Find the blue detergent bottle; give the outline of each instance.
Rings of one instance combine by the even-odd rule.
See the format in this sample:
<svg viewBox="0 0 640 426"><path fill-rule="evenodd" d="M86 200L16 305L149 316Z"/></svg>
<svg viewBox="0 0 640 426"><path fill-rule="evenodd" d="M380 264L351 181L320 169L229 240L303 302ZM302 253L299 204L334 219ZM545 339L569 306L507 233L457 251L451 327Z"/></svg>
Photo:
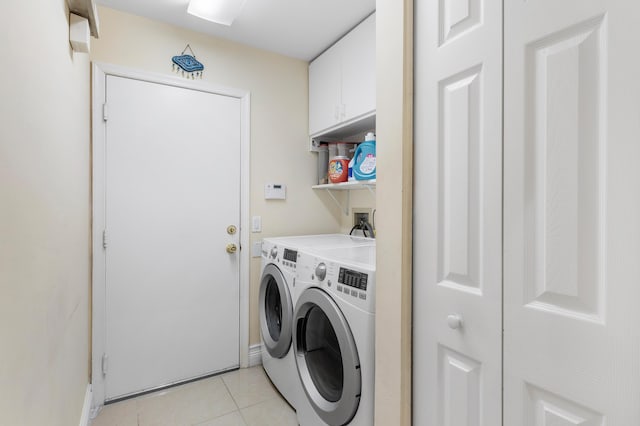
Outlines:
<svg viewBox="0 0 640 426"><path fill-rule="evenodd" d="M365 137L365 141L359 144L355 151L354 156L353 175L356 180L368 180L376 178L376 143L374 134L370 132Z"/></svg>

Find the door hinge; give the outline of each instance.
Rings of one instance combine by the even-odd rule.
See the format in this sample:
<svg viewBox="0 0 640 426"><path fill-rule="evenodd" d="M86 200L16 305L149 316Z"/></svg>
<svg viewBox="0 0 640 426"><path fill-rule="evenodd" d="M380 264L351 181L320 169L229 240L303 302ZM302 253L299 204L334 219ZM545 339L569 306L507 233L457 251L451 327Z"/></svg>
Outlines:
<svg viewBox="0 0 640 426"><path fill-rule="evenodd" d="M103 230L103 248L106 249L108 245L107 234L106 230Z"/></svg>
<svg viewBox="0 0 640 426"><path fill-rule="evenodd" d="M108 106L105 102L103 105L103 121L107 121L108 119Z"/></svg>
<svg viewBox="0 0 640 426"><path fill-rule="evenodd" d="M102 355L102 371L103 375L106 375L108 370L108 357L106 353Z"/></svg>

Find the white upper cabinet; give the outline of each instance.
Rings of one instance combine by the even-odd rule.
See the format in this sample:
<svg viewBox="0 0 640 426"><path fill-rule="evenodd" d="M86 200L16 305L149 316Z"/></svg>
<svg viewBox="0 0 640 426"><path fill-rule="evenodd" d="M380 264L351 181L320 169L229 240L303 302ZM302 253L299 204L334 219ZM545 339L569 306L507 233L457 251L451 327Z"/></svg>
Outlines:
<svg viewBox="0 0 640 426"><path fill-rule="evenodd" d="M375 36L375 12L309 65L309 135L314 135L371 114L375 112L376 107Z"/></svg>
<svg viewBox="0 0 640 426"><path fill-rule="evenodd" d="M337 49L338 45L334 46L316 59L309 66L309 134L312 135L324 129L334 126L339 120L341 92L341 73L340 64L341 60L340 53Z"/></svg>

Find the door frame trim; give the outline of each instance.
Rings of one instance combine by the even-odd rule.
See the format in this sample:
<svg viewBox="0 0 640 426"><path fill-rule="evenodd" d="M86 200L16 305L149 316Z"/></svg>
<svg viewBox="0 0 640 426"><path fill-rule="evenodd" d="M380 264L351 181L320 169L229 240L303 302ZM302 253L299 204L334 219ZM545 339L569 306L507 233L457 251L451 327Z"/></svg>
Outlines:
<svg viewBox="0 0 640 426"><path fill-rule="evenodd" d="M222 95L239 99L241 103L240 168L240 214L239 289L239 359L241 368L249 367L249 280L250 264L249 251L250 151L250 92L246 90L211 84L206 82L191 80L104 63L94 62L92 66L91 134L92 142L91 152L92 200L92 239L91 304L91 379L93 394L92 408L103 405L105 400L105 391L102 370L102 355L105 350L106 307L105 302L105 274L106 268L102 244L102 233L105 228L105 195L104 191L105 179L104 161L105 143L105 123L103 119L103 108L106 92L106 77L110 75Z"/></svg>

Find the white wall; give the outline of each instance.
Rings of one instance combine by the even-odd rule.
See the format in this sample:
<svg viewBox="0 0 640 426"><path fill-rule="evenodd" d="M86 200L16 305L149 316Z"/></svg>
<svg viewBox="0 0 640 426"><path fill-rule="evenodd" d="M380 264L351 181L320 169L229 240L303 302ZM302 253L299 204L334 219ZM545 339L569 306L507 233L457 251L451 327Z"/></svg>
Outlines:
<svg viewBox="0 0 640 426"><path fill-rule="evenodd" d="M93 43L91 59L97 61L158 73L171 74L171 57L181 52L188 42L199 60L205 65L204 80L211 83L248 90L251 94L251 185L250 215L262 215L263 233L251 235L251 241L257 241L268 236L334 232L339 231L342 219L338 209L326 194L313 192L310 187L316 182L316 155L308 151L308 82L306 62L282 56L111 9L100 7L99 11L101 26L101 37ZM251 344L260 342L258 322L257 293L259 284L260 258L251 261L250 322L250 340ZM264 201L263 196L263 185L270 182L287 184L287 201Z"/></svg>
<svg viewBox="0 0 640 426"><path fill-rule="evenodd" d="M73 54L68 44L68 14L65 0L31 0L27 1L5 1L0 8L0 26L4 36L0 48L0 238L0 425L78 425L89 375L90 189L89 90L89 67L87 54Z"/></svg>

